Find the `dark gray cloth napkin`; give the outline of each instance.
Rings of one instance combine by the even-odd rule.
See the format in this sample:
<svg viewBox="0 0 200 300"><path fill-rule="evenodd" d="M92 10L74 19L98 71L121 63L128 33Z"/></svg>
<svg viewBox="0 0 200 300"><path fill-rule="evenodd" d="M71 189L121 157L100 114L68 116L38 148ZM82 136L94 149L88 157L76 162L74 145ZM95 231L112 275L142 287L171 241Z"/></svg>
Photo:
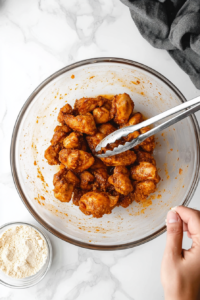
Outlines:
<svg viewBox="0 0 200 300"><path fill-rule="evenodd" d="M196 88L200 89L200 0L125 0L120 1L130 8L131 15L142 36L154 47L167 50L172 57L177 63L190 77Z"/></svg>

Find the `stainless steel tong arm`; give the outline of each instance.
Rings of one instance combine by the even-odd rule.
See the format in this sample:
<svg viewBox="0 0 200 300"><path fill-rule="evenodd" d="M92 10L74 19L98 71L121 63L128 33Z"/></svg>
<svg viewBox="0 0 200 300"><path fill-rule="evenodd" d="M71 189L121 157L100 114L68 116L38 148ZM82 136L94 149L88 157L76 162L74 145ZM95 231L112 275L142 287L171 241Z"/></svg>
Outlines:
<svg viewBox="0 0 200 300"><path fill-rule="evenodd" d="M145 133L138 136L138 138L134 139L130 142L125 143L125 145L120 145L112 150L108 150L103 154L97 154L98 157L107 157L115 155L121 153L130 149L134 147L142 142L149 137L161 131L192 114L200 109L200 95L199 97L183 103L177 106L162 113L136 125L128 126L121 129L115 131L103 139L97 146L95 150L98 152L104 147L105 147L109 144L111 144L120 139L127 136L131 133L149 125L153 124L173 115L183 110L185 111L181 113L161 124L155 127L149 131ZM187 108L191 108L186 111Z"/></svg>

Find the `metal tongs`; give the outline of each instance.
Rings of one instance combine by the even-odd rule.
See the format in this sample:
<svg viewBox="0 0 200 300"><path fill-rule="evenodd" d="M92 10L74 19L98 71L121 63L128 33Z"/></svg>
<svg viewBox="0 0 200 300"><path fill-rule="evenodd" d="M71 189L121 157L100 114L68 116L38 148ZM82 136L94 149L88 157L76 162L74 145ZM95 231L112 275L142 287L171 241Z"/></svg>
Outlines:
<svg viewBox="0 0 200 300"><path fill-rule="evenodd" d="M141 143L146 139L151 136L163 130L172 125L185 118L196 111L200 110L200 96L191 100L183 103L158 115L153 117L138 124L130 126L124 127L115 131L104 138L97 146L95 150L97 154L95 156L102 157L107 157L115 155L126 151L132 148ZM120 145L112 150L108 150L102 154L98 154L101 148L105 147L109 144L111 144L124 137L128 136L129 134L139 130L149 125L153 124L173 115L183 110L184 111L174 117L169 119L163 123L153 128L147 132L138 136L138 137L130 142L126 142L124 145Z"/></svg>

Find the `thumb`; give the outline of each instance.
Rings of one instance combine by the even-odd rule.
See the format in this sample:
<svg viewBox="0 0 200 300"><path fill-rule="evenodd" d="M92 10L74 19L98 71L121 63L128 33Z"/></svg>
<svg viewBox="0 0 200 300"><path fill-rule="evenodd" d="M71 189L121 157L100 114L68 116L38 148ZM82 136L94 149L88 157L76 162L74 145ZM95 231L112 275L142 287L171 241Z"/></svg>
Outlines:
<svg viewBox="0 0 200 300"><path fill-rule="evenodd" d="M166 252L171 255L176 256L180 256L182 252L182 248L183 230L183 225L182 221L180 217L177 212L172 210L168 212L167 219L167 237Z"/></svg>

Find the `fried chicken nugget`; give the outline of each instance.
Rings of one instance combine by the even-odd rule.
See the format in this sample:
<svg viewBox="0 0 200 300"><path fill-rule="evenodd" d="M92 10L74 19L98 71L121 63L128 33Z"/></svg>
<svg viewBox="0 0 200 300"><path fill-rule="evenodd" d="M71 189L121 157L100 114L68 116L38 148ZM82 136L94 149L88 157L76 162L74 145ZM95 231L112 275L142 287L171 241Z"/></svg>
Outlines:
<svg viewBox="0 0 200 300"><path fill-rule="evenodd" d="M92 188L92 184L90 183L94 182L95 177L89 172L87 171L85 171L81 173L80 176L81 183L80 184L81 189L86 190L91 190Z"/></svg>
<svg viewBox="0 0 200 300"><path fill-rule="evenodd" d="M137 160L139 163L142 162L148 162L156 166L156 162L154 158L149 152L145 152L145 151L138 150L136 154L137 154Z"/></svg>
<svg viewBox="0 0 200 300"><path fill-rule="evenodd" d="M82 133L84 133L90 135L94 135L97 129L96 130L96 125L93 116L89 113L88 113L84 115L79 115L75 116L66 114L64 118L66 124L72 129L75 131Z"/></svg>
<svg viewBox="0 0 200 300"><path fill-rule="evenodd" d="M133 191L133 187L131 181L129 177L130 173L126 167L122 166L115 167L114 174L108 178L108 182L113 185L114 185L116 191L121 194L126 195L127 195Z"/></svg>
<svg viewBox="0 0 200 300"><path fill-rule="evenodd" d="M78 100L76 100L75 105L75 109L79 109L78 110L81 115L84 115L89 112L94 110L97 107L101 107L107 100L107 99L101 96L99 96L95 98L82 98Z"/></svg>
<svg viewBox="0 0 200 300"><path fill-rule="evenodd" d="M88 192L87 190L83 190L79 188L75 188L72 196L72 201L74 205L79 206L79 202L81 198L84 194Z"/></svg>
<svg viewBox="0 0 200 300"><path fill-rule="evenodd" d="M155 192L156 190L156 185L154 181L150 180L145 180L147 181L137 182L136 181L134 195L134 199L136 202L140 202L146 200L146 199L150 194Z"/></svg>
<svg viewBox="0 0 200 300"><path fill-rule="evenodd" d="M66 149L80 149L82 148L83 138L82 134L81 133L73 132L71 133L63 140L63 144Z"/></svg>
<svg viewBox="0 0 200 300"><path fill-rule="evenodd" d="M120 195L119 200L117 205L120 206L124 207L122 208L126 208L135 200L134 198L134 194L133 192L127 195Z"/></svg>
<svg viewBox="0 0 200 300"><path fill-rule="evenodd" d="M103 216L105 214L110 214L112 210L112 209L116 204L119 198L119 196L111 196L108 194L104 192L89 192L85 194L84 194L79 201L79 208L84 214L89 215L93 214L93 217L99 218Z"/></svg>
<svg viewBox="0 0 200 300"><path fill-rule="evenodd" d="M59 157L59 153L61 149L61 145L57 144L53 146L52 145L48 147L45 151L44 156L46 158L49 165L56 165L60 164Z"/></svg>
<svg viewBox="0 0 200 300"><path fill-rule="evenodd" d="M103 138L105 138L105 135L99 132L96 132L94 135L90 136L86 136L87 144L88 142L89 147L93 154L95 154L95 150L97 145L100 143Z"/></svg>
<svg viewBox="0 0 200 300"><path fill-rule="evenodd" d="M148 138L140 144L140 147L144 150L148 152L153 152L153 151L155 147L155 140L154 136L151 136ZM151 129L148 125L147 127L143 127L145 128L140 129L140 133L142 134L147 132Z"/></svg>
<svg viewBox="0 0 200 300"><path fill-rule="evenodd" d="M72 130L67 125L64 125L60 126L56 126L56 128L54 130L55 133L54 134L50 142L51 142L52 145L55 145L59 143L62 143L63 141L68 135Z"/></svg>
<svg viewBox="0 0 200 300"><path fill-rule="evenodd" d="M95 178L95 184L93 188L94 189L100 190L102 191L106 191L107 187L108 189L109 183L108 181L109 175L106 168L98 168L100 169L92 170L92 172Z"/></svg>
<svg viewBox="0 0 200 300"><path fill-rule="evenodd" d="M73 114L73 110L71 106L72 105L67 104L60 109L57 119L58 121L59 122L64 125L65 123L64 118L66 114Z"/></svg>
<svg viewBox="0 0 200 300"><path fill-rule="evenodd" d="M123 127L134 125L135 125L143 121L143 117L141 113L137 112L139 113L135 113L129 120L128 123L122 126ZM140 132L139 131L135 131L135 132L129 134L128 136L124 137L124 140L128 142L131 141L136 138L140 135Z"/></svg>
<svg viewBox="0 0 200 300"><path fill-rule="evenodd" d="M105 165L110 166L125 166L133 164L136 160L137 157L134 151L128 150L124 152L116 155L110 156L112 157L101 158Z"/></svg>
<svg viewBox="0 0 200 300"><path fill-rule="evenodd" d="M107 167L98 157L94 157L95 161L94 163L90 168L91 170L106 169L107 169Z"/></svg>
<svg viewBox="0 0 200 300"><path fill-rule="evenodd" d="M108 123L104 124L103 124L98 127L98 131L105 135L106 136L110 134L116 130L116 129L112 124Z"/></svg>
<svg viewBox="0 0 200 300"><path fill-rule="evenodd" d="M94 161L95 161L93 157L90 153L85 152L81 150L80 150L65 149L61 150L59 154L59 158L60 162L66 166L69 170L73 170L75 172L80 173L89 168L93 165Z"/></svg>
<svg viewBox="0 0 200 300"><path fill-rule="evenodd" d="M120 94L115 96L112 102L112 107L110 113L112 119L114 116L114 122L118 124L122 124L127 123L132 112L134 107L134 103L128 94L124 93L125 94Z"/></svg>
<svg viewBox="0 0 200 300"><path fill-rule="evenodd" d="M53 179L53 183L55 187L54 190L54 194L55 198L56 198L62 202L68 202L71 200L73 191L76 185L77 186L78 186L80 182L79 178L71 171L66 169L62 169L57 173L55 174Z"/></svg>
<svg viewBox="0 0 200 300"><path fill-rule="evenodd" d="M99 107L93 110L93 116L96 124L98 124L107 123L111 118L109 111L104 107Z"/></svg>
<svg viewBox="0 0 200 300"><path fill-rule="evenodd" d="M157 180L157 175L158 177L156 166L151 163L147 162L140 162L139 165L131 167L131 176L133 180L141 181L150 180Z"/></svg>

